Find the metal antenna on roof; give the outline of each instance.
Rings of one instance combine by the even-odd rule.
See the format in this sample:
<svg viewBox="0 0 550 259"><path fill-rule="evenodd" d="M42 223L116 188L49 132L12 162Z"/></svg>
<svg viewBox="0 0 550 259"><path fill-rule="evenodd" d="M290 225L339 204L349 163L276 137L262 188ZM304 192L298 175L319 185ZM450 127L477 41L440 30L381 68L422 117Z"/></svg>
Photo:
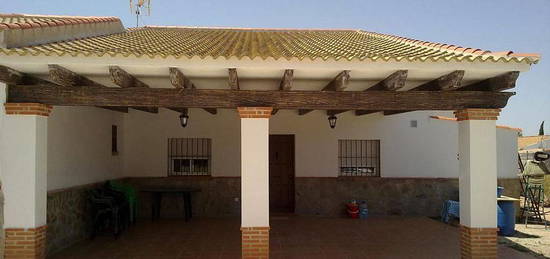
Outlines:
<svg viewBox="0 0 550 259"><path fill-rule="evenodd" d="M139 18L142 14L142 10L143 8L147 8L147 13L148 17L150 15L151 7L151 0L137 0L137 3L134 5L133 0L130 0L130 11L133 12L135 13L136 16L136 27L139 27ZM135 7L135 12L134 11L134 7Z"/></svg>

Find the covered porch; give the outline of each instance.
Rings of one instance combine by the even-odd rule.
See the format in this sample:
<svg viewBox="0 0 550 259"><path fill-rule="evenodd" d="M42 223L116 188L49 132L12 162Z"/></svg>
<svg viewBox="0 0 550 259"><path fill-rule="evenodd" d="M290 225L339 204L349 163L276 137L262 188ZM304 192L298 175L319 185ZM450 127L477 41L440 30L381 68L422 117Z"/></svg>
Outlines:
<svg viewBox="0 0 550 259"><path fill-rule="evenodd" d="M126 30L96 38L70 39L73 44L51 43L30 47L19 45L1 49L0 80L5 91L2 119L2 189L5 195L6 256L46 257L46 249L59 250L68 242L89 237L86 190L99 186L106 180L117 179L136 186L199 186L201 191L192 202L197 218L186 224L179 220L139 221L116 241L102 238L80 244L61 253L59 257L124 255L141 256L186 256L262 258L296 256L375 257L411 255L421 258L432 257L496 258L497 254L496 189L499 176L514 175L514 152L500 154L496 139L510 137L496 128L496 120L512 95L518 75L539 58L415 41L387 35L353 30L293 30L148 27ZM443 199L459 199L461 209L460 228L451 228L424 218L375 218L365 221L319 218L313 216L341 217L344 213L343 203L365 195L374 215L436 215ZM166 204L163 217L182 210L177 200ZM455 117L446 121L432 120L431 113ZM273 216L271 212L294 213L311 217ZM17 241L20 235L30 235L31 245ZM180 43L173 45L156 39L175 39ZM144 199L142 216L150 209ZM239 219L208 219L220 216L234 217ZM369 51L360 46L377 46Z"/></svg>
<svg viewBox="0 0 550 259"><path fill-rule="evenodd" d="M270 225L270 258L424 258L460 258L459 229L425 217L375 217L360 221L348 219L311 217L287 216L271 216ZM159 222L143 221L116 240L109 236L103 236L91 241L85 240L51 257L55 259L82 258L216 258L222 259L241 258L241 238L238 219L197 219L190 222L174 219L166 219ZM534 257L500 244L498 250L498 258L522 259Z"/></svg>

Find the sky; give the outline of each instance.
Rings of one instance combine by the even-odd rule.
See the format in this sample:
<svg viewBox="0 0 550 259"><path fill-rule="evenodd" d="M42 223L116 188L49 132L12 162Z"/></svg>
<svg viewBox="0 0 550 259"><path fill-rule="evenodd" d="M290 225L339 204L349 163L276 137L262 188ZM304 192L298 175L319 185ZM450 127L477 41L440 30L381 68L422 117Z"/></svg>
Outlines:
<svg viewBox="0 0 550 259"><path fill-rule="evenodd" d="M308 28L351 28L390 34L428 41L440 42L495 51L511 50L518 53L540 53L543 59L529 71L521 74L513 91L517 93L503 110L497 124L523 128L523 135L537 135L540 123L545 120L545 133L550 135L550 0L463 0L459 1L429 0L376 1L358 0L281 0L274 1L254 0L233 1L211 0L191 1L187 0L151 0L151 15L143 18L143 25L167 25L243 27ZM129 11L129 0L97 0L93 1L71 0L1 0L0 13L50 14L98 16L119 16L126 27L136 27L135 16Z"/></svg>

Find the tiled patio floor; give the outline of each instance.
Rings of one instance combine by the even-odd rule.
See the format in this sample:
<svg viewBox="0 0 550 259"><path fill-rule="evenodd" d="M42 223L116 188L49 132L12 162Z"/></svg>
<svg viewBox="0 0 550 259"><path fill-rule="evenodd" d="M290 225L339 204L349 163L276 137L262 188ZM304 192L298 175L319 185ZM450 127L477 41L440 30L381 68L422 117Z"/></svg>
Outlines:
<svg viewBox="0 0 550 259"><path fill-rule="evenodd" d="M270 242L271 258L459 258L459 244L458 229L427 218L413 218L393 217L373 218L362 220L297 217L281 217L272 217ZM155 222L143 221L132 227L117 240L110 236L101 236L92 241L87 240L57 254L52 258L224 258L240 258L240 219L194 219L187 223L182 220L163 220ZM527 255L507 247L499 246L499 258L533 258Z"/></svg>

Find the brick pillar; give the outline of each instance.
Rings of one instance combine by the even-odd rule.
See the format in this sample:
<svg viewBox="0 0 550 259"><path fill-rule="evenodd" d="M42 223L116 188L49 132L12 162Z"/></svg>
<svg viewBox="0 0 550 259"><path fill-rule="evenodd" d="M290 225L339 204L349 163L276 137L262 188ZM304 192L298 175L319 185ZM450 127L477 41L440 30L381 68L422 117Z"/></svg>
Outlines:
<svg viewBox="0 0 550 259"><path fill-rule="evenodd" d="M269 119L271 116L272 108L268 107L239 107L238 110L241 120L241 198L242 202L241 209L242 255L242 258L269 258L269 161Z"/></svg>
<svg viewBox="0 0 550 259"><path fill-rule="evenodd" d="M35 103L4 103L5 114L1 114L2 131L0 133L0 156L4 159L0 165L2 173L2 189L4 196L4 227L5 231L4 250L5 258L46 258L46 221L47 187L47 119L52 109L51 106Z"/></svg>
<svg viewBox="0 0 550 259"><path fill-rule="evenodd" d="M455 115L459 124L459 182L461 238L461 258L497 258L497 204L496 200L497 174L496 141L496 122L500 109L465 109L456 111Z"/></svg>
<svg viewBox="0 0 550 259"><path fill-rule="evenodd" d="M253 258L269 258L269 227L241 227L242 239L242 259Z"/></svg>
<svg viewBox="0 0 550 259"><path fill-rule="evenodd" d="M5 229L5 259L16 258L46 258L46 226L36 228L9 228Z"/></svg>

